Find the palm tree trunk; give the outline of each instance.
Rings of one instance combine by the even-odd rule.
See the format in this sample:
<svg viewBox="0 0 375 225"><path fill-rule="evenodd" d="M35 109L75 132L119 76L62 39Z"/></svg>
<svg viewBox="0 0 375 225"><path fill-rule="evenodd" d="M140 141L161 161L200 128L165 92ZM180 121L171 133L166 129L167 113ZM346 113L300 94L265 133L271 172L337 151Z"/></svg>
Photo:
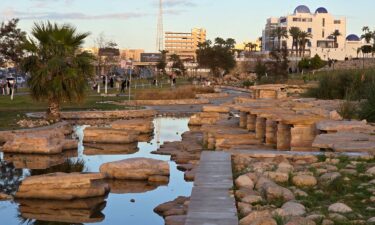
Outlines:
<svg viewBox="0 0 375 225"><path fill-rule="evenodd" d="M47 120L51 120L56 121L60 120L60 106L59 102L52 99L50 99L48 103L48 107L46 116Z"/></svg>

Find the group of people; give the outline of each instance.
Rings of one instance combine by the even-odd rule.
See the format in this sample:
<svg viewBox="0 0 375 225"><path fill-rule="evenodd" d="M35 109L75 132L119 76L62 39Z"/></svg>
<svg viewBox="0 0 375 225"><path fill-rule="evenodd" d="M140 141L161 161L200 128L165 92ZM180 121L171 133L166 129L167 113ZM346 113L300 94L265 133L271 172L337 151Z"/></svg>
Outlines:
<svg viewBox="0 0 375 225"><path fill-rule="evenodd" d="M16 83L14 79L7 79L5 80L0 80L0 95L12 95L12 92L17 89L17 87Z"/></svg>

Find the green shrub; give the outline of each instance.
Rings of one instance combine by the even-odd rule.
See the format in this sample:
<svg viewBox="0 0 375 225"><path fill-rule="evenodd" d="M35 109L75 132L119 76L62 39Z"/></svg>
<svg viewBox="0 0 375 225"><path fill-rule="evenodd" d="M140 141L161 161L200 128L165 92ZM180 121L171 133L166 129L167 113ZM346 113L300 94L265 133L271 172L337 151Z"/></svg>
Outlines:
<svg viewBox="0 0 375 225"><path fill-rule="evenodd" d="M306 96L311 97L322 99L345 99L350 98L351 100L355 100L366 99L367 95L366 91L369 86L374 86L375 76L375 70L347 70L345 71L339 71L324 73L319 76L319 84L317 88L310 89L306 94Z"/></svg>
<svg viewBox="0 0 375 225"><path fill-rule="evenodd" d="M360 104L359 115L360 119L364 119L370 122L375 122L375 85L373 82L372 85L368 86L366 92L366 97L364 101Z"/></svg>
<svg viewBox="0 0 375 225"><path fill-rule="evenodd" d="M244 81L243 82L243 86L246 87L253 86L254 85L254 81L246 80Z"/></svg>

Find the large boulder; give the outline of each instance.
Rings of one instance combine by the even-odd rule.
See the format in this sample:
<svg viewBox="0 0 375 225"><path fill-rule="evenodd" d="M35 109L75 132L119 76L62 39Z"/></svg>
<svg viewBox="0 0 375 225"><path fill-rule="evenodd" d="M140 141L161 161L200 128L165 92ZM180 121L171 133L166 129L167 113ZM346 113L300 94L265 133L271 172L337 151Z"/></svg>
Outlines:
<svg viewBox="0 0 375 225"><path fill-rule="evenodd" d="M270 211L266 210L262 210L264 211L253 211L245 217L243 218L239 221L239 225L249 225L253 222L260 219L268 218L272 218Z"/></svg>
<svg viewBox="0 0 375 225"><path fill-rule="evenodd" d="M123 130L118 130L111 128L110 128L89 127L84 130L84 142L87 143L87 142L92 143L114 144L127 144L135 142L138 140L139 132L135 131Z"/></svg>
<svg viewBox="0 0 375 225"><path fill-rule="evenodd" d="M254 187L254 183L250 177L245 174L246 175L242 175L238 177L235 181L236 186L239 188L244 188L253 189Z"/></svg>
<svg viewBox="0 0 375 225"><path fill-rule="evenodd" d="M13 138L6 142L3 147L3 152L10 153L35 154L57 154L62 152L63 150L77 148L78 144L76 140L67 140L62 132L40 132L36 133L32 132L30 133L22 133L14 135Z"/></svg>
<svg viewBox="0 0 375 225"><path fill-rule="evenodd" d="M131 120L118 120L111 123L111 127L114 129L124 130L137 131L141 133L141 134L145 134L152 133L152 132L154 128L152 121L153 120L145 119L135 119Z"/></svg>
<svg viewBox="0 0 375 225"><path fill-rule="evenodd" d="M169 177L170 171L168 162L159 160L144 158L130 158L132 159L127 159L119 161L106 163L100 166L100 172L104 174L108 178L112 179L133 180L148 180L152 181L155 176L159 177L160 176Z"/></svg>
<svg viewBox="0 0 375 225"><path fill-rule="evenodd" d="M63 173L55 173L51 174L27 177L25 180L23 180L16 194L16 198L39 199L69 200L75 199L96 197L105 196L109 192L109 188L108 184L104 183L104 176L99 173L73 173L69 174Z"/></svg>

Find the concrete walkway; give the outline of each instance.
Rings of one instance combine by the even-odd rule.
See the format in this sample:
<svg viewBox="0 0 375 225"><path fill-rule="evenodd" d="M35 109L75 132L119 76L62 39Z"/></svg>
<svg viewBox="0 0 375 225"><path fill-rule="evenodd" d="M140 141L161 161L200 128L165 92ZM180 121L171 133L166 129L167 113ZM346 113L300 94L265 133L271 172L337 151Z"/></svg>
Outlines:
<svg viewBox="0 0 375 225"><path fill-rule="evenodd" d="M233 186L232 172L231 157L230 153L222 152L206 151L201 154L200 163L195 176L194 188L193 188L186 221L185 225L238 225L237 211L234 197L229 195L229 191Z"/></svg>

